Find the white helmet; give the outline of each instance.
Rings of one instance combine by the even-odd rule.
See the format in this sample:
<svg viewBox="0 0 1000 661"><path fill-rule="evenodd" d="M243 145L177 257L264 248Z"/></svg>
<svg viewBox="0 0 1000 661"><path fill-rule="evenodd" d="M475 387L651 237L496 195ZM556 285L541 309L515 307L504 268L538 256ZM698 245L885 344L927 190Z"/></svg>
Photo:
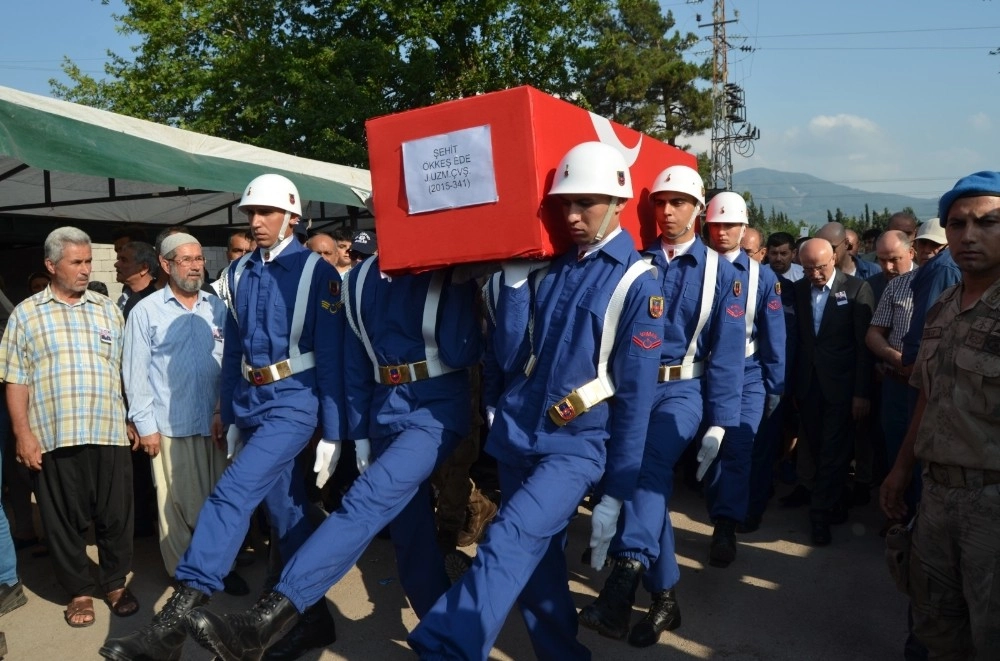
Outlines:
<svg viewBox="0 0 1000 661"><path fill-rule="evenodd" d="M727 223L749 225L746 202L740 194L728 190L717 194L712 198L707 207L706 218L706 223Z"/></svg>
<svg viewBox="0 0 1000 661"><path fill-rule="evenodd" d="M257 177L247 185L238 208L242 211L245 207L254 206L260 206L277 208L298 216L302 215L300 198L296 186L284 176L276 174L264 174Z"/></svg>
<svg viewBox="0 0 1000 661"><path fill-rule="evenodd" d="M701 208L705 208L705 187L702 179L696 170L684 165L674 165L665 169L655 178L650 191L650 195L660 192L675 192L684 193L695 198Z"/></svg>
<svg viewBox="0 0 1000 661"><path fill-rule="evenodd" d="M615 148L600 142L584 142L572 148L559 163L549 195L572 194L601 194L622 199L629 199L633 197L633 192L630 172L623 155Z"/></svg>

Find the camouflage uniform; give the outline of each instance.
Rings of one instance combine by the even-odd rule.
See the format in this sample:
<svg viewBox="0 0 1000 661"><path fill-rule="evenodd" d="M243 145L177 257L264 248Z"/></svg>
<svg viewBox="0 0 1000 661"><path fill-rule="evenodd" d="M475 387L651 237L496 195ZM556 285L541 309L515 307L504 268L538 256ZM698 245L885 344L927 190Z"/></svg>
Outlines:
<svg viewBox="0 0 1000 661"><path fill-rule="evenodd" d="M911 384L925 392L927 403L915 445L915 456L924 463L924 484L910 561L910 594L913 606L914 632L928 648L931 659L995 658L1000 648L1000 281L992 285L972 308L961 311L961 284L945 291L929 311Z"/></svg>

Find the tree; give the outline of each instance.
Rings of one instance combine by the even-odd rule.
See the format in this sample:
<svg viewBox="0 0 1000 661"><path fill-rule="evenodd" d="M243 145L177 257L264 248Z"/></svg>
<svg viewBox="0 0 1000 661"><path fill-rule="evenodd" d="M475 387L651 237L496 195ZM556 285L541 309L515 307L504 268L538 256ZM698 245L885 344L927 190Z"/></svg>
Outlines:
<svg viewBox="0 0 1000 661"><path fill-rule="evenodd" d="M589 19L606 3L602 0L567 0L559 4L532 0L319 0L309 3L279 0L123 0L127 11L119 17L119 31L141 37L133 61L111 53L105 82L92 79L67 60L63 68L74 84L66 86L51 82L57 97L297 155L366 167L365 119L455 98L529 83L551 93L569 95L575 88L580 48L590 35Z"/></svg>
<svg viewBox="0 0 1000 661"><path fill-rule="evenodd" d="M696 84L711 77L708 60L699 63L686 60L684 56L700 39L694 34L669 33L675 25L672 13L662 14L659 3L654 0L618 0L614 3L605 3L604 11L594 14L593 27L596 34L593 44L581 54L580 86L584 104L595 112L676 146L680 137L700 132L712 126L711 89L699 89Z"/></svg>

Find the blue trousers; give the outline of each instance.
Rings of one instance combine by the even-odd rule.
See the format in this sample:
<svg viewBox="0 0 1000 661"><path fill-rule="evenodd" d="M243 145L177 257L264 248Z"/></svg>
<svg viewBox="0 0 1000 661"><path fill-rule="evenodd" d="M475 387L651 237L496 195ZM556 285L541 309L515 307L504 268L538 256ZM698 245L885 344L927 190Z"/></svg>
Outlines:
<svg viewBox="0 0 1000 661"><path fill-rule="evenodd" d="M760 368L746 369L741 400L740 426L736 427L727 427L718 456L707 472L705 493L709 514L713 522L721 516L740 522L746 517L748 506L753 445L763 414L765 394Z"/></svg>
<svg viewBox="0 0 1000 661"><path fill-rule="evenodd" d="M245 445L224 473L201 509L191 543L176 569L175 577L179 582L209 594L222 589L222 580L231 570L232 564L245 537L253 511L263 501L270 515L272 525L278 534L281 557L290 558L314 530L306 515L307 500L302 476L295 468L295 459L313 435L316 426L284 418L272 413L257 427L243 430Z"/></svg>
<svg viewBox="0 0 1000 661"><path fill-rule="evenodd" d="M611 556L630 558L642 562L647 569L643 576L643 584L649 592L659 592L673 587L680 578L680 570L676 561L673 529L670 521L668 504L672 494L674 466L698 432L703 410L700 383L696 379L667 384L652 411L638 482L632 499L624 502L618 533L611 546Z"/></svg>
<svg viewBox="0 0 1000 661"><path fill-rule="evenodd" d="M774 464L777 459L784 432L784 421L790 400L784 396L770 417L761 420L752 448L747 515L758 516L762 515L772 494L774 475Z"/></svg>
<svg viewBox="0 0 1000 661"><path fill-rule="evenodd" d="M438 429L411 428L394 435L372 440L372 460L367 470L353 483L337 511L331 514L288 562L275 589L288 597L300 612L322 599L328 590L352 568L375 535L388 524L395 549L401 585L418 617L423 617L433 604L450 586L436 538L436 530L430 495L429 478L440 464L453 452L460 439L459 433Z"/></svg>
<svg viewBox="0 0 1000 661"><path fill-rule="evenodd" d="M517 602L525 622L537 659L586 660L591 658L590 651L576 639L578 627L577 614L569 589L565 551L567 526L580 501L603 474L603 464L585 457L552 454L540 456L531 467L516 467L501 463L498 468L503 504L478 551L471 569L439 599L408 638L408 642L422 659L487 659L511 608Z"/></svg>
<svg viewBox="0 0 1000 661"><path fill-rule="evenodd" d="M2 506L0 506L0 584L13 585L18 581L16 562L16 553L11 535L8 519ZM3 475L3 452L5 451L10 432L10 419L3 387L0 387L0 475Z"/></svg>

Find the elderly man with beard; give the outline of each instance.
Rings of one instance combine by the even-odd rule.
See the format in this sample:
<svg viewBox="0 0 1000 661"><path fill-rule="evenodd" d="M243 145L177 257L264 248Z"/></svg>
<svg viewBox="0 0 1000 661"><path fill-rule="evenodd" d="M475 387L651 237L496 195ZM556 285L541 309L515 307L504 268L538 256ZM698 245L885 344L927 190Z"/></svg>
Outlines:
<svg viewBox="0 0 1000 661"><path fill-rule="evenodd" d="M160 265L169 278L167 287L138 302L126 324L123 371L129 405L128 416L140 435L133 447L151 457L158 513L160 549L168 575L172 576L181 556L189 545L201 506L226 467L225 441L218 406L223 339L227 308L219 298L202 291L205 261L200 243L190 234L180 233L166 237L161 247Z"/></svg>

